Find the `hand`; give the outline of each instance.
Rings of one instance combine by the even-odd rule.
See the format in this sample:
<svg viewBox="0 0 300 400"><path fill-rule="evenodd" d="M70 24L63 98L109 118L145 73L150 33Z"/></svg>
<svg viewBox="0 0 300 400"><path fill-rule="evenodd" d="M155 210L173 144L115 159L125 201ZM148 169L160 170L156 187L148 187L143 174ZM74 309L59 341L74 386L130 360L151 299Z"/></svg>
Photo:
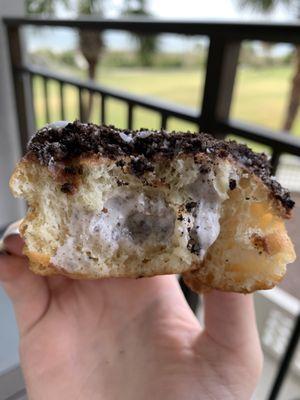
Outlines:
<svg viewBox="0 0 300 400"><path fill-rule="evenodd" d="M5 244L10 255L0 255L0 280L13 303L20 333L20 351L21 363L30 400L67 400L71 399L86 400L159 400L226 399L250 400L261 370L262 358L256 327L251 295L244 295L212 291L204 296L205 304L205 328L201 327L198 321L190 310L181 292L175 276L166 276L138 279L108 279L97 281L73 280L58 276L45 278L34 274L28 269L28 262L22 255L22 242L18 235L7 237Z"/></svg>

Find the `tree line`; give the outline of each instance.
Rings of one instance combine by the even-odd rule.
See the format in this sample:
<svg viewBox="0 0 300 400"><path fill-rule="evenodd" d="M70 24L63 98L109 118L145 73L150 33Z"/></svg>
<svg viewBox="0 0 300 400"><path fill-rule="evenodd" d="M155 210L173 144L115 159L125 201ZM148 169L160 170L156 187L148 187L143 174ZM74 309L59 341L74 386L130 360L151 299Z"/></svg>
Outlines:
<svg viewBox="0 0 300 400"><path fill-rule="evenodd" d="M63 7L67 10L72 10L78 15L85 15L101 17L105 17L105 12L106 0L26 0L26 10L29 15L55 16L59 11L59 7ZM102 56L104 47L103 35L97 31L82 29L78 29L78 48L88 64L88 78L95 81L97 66ZM132 35L138 46L137 54L139 62L142 66L151 66L153 63L154 55L157 50L157 39L156 35L146 35L134 33ZM124 0L120 14L123 16L134 16L149 17L151 14L148 9L147 0ZM93 95L89 94L88 99L83 102L83 111L84 119L88 121L93 102Z"/></svg>

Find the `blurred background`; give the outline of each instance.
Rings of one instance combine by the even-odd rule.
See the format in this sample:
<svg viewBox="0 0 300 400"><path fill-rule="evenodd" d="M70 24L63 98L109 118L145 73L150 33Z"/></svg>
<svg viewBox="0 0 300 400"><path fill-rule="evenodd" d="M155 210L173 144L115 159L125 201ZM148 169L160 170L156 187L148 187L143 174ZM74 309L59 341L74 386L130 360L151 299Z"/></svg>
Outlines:
<svg viewBox="0 0 300 400"><path fill-rule="evenodd" d="M86 78L135 93L151 96L195 108L201 105L209 39L203 36L193 37L172 34L148 35L142 36L125 32L109 31L102 34L71 29L32 28L27 26L24 33L26 42L28 62L79 78ZM244 41L242 45L239 58L239 69L235 87L231 113L233 117L274 129L282 129L288 134L300 136L300 119L295 108L300 96L300 50L289 44L252 41ZM300 16L300 3L284 0L237 0L209 1L189 0L184 2L176 1L140 0L27 0L25 3L27 15L55 16L61 18L75 18L81 14L110 18L131 17L155 17L171 19L197 20L195 19L240 21L255 20L279 21L284 20L297 21ZM122 127L126 127L126 114L117 102L112 101L108 106L107 122ZM37 128L48 121L43 113L43 93L40 80L36 80L34 84ZM49 86L50 120L59 119L60 111L57 87L52 81ZM135 118L135 127L160 128L159 119L152 115L141 110ZM69 92L66 98L67 119L78 118L77 96ZM171 120L168 129L185 129L197 130L197 126ZM99 106L96 101L86 116L88 120L99 121Z"/></svg>
<svg viewBox="0 0 300 400"><path fill-rule="evenodd" d="M24 204L12 199L8 189L8 180L16 161L24 151L25 142L34 131L51 121L80 119L97 123L113 124L120 127L199 131L203 130L247 144L256 151L264 151L270 156L277 179L292 192L296 203L294 217L287 225L298 253L300 249L300 115L298 111L300 99L300 0L164 0L0 0L0 17L11 17L0 23L0 172L1 181L0 202L0 232L10 222L22 216L25 210ZM289 267L288 275L279 288L255 296L258 323L265 354L264 372L254 398L263 399L300 400L300 363L299 344L300 280L299 261ZM1 330L0 336L0 399L25 398L21 374L18 367L17 338L14 321L7 298L0 291ZM157 21L174 22L173 33L164 33L154 27L143 33L132 24L126 29L112 29L113 21ZM56 21L80 19L109 22L105 30L92 30L93 26L78 24L74 27L52 23L29 24L30 18ZM189 21L204 34L188 33L184 25ZM238 23L244 24L245 38L238 37Z"/></svg>

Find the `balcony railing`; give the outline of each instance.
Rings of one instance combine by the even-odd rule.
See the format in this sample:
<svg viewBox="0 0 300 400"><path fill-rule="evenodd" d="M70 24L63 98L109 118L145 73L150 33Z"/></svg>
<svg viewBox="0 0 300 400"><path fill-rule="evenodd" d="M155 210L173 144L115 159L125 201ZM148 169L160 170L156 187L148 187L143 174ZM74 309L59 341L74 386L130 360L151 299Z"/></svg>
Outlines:
<svg viewBox="0 0 300 400"><path fill-rule="evenodd" d="M48 88L49 80L55 80L59 86L60 112L61 119L65 119L65 86L70 85L76 89L79 102L78 117L83 118L83 93L87 91L99 95L101 102L99 113L101 122L106 123L107 100L113 98L124 102L127 108L127 127L132 128L134 122L136 106L146 108L159 114L161 129L167 129L169 120L172 117L195 123L201 131L206 131L220 137L225 137L230 133L268 146L271 150L271 162L275 174L281 154L286 153L300 156L300 141L293 136L234 120L229 116L241 45L244 40L258 40L270 42L283 42L300 44L300 24L260 24L220 23L150 20L137 19L113 20L102 19L93 20L89 19L67 20L28 18L3 18L6 28L12 68L21 146L24 151L28 139L35 127L35 111L33 105L33 79L38 76L43 82L45 119L49 121L49 103ZM209 39L209 45L202 106L197 110L121 91L93 82L74 79L24 63L21 29L24 25L75 28L103 31L108 30L119 30L137 33L150 34L173 33L183 35L206 35ZM295 324L282 361L279 366L277 376L270 391L269 400L276 399L296 348L300 333L300 314L295 320Z"/></svg>

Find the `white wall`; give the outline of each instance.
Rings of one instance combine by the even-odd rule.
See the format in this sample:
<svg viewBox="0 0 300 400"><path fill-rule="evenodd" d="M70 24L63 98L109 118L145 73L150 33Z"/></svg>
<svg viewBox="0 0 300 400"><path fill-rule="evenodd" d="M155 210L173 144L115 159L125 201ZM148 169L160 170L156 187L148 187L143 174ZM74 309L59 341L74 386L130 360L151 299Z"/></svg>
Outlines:
<svg viewBox="0 0 300 400"><path fill-rule="evenodd" d="M0 228L9 222L21 217L24 211L24 205L19 201L14 199L10 193L8 187L8 182L14 166L20 155L20 150L17 132L16 112L13 98L12 81L9 66L9 62L8 51L6 41L6 33L2 23L0 20ZM0 0L0 19L4 16L9 16L24 15L24 0Z"/></svg>

